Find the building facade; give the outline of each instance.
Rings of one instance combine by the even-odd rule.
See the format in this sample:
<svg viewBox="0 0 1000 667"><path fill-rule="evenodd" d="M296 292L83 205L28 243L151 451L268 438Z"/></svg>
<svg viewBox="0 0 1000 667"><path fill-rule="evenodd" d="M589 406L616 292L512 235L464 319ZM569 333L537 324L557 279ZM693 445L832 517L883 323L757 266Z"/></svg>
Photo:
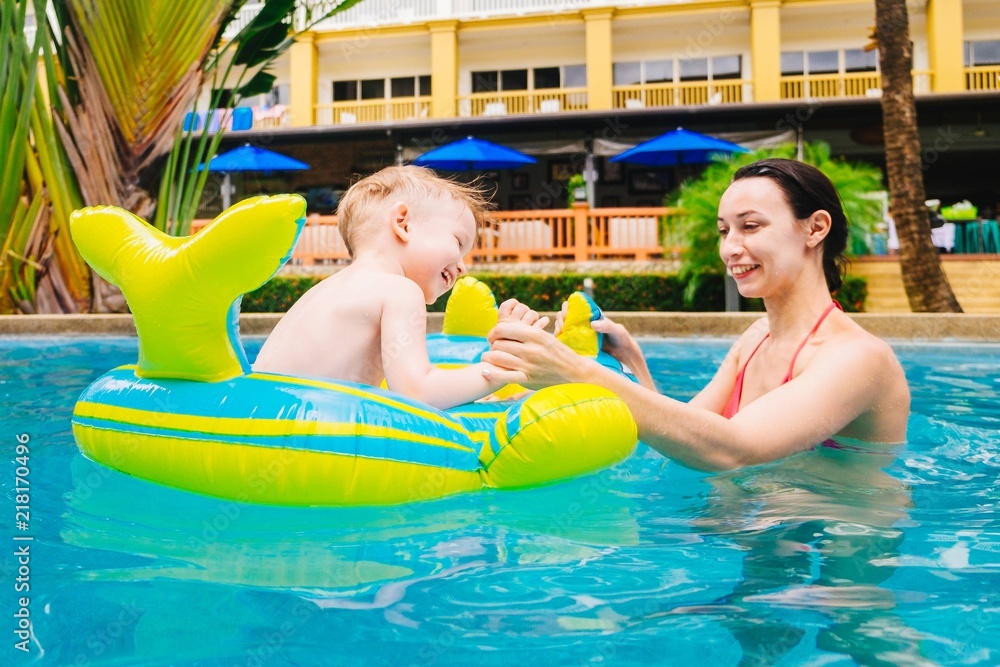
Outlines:
<svg viewBox="0 0 1000 667"><path fill-rule="evenodd" d="M314 169L296 176L295 188L338 190L354 177L469 134L523 148L539 157L539 164L521 174L495 174L501 208L562 206L555 183L593 163L598 205L660 203L662 193L691 171L683 168L659 173L611 167L602 159L623 148L677 126L754 141L825 141L842 157L883 163L878 52L866 49L874 21L874 0L695 0L608 2L597 0L366 0L306 31L276 66L277 87L259 106L251 133L314 165ZM946 200L970 198L982 207L995 207L1000 198L1000 179L989 175L1000 154L1000 8L995 0L910 0L908 6L928 194ZM249 20L259 5L244 6L242 20ZM247 133L233 133L232 141L247 141Z"/></svg>

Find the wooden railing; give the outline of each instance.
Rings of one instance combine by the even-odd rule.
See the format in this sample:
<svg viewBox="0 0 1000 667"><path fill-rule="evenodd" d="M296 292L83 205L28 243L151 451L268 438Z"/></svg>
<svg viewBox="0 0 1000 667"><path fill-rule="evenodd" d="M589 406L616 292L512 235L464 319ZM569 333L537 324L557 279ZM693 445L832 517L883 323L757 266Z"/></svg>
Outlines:
<svg viewBox="0 0 1000 667"><path fill-rule="evenodd" d="M994 65L990 66L985 66L969 67L965 68L965 78L966 90L973 91L993 91L1000 90L1000 65Z"/></svg>
<svg viewBox="0 0 1000 667"><path fill-rule="evenodd" d="M788 76L781 76L781 99L814 99L856 97L878 97L881 93L881 76L879 72L842 73Z"/></svg>
<svg viewBox="0 0 1000 667"><path fill-rule="evenodd" d="M585 204L577 204L571 209L557 209L493 212L474 249L466 259L467 263L480 262L511 262L520 263L542 260L585 261L594 259L623 258L642 260L679 253L679 209L664 207L631 207L591 209ZM291 257L290 264L311 265L347 262L349 257L338 228L336 216L309 216ZM210 221L197 219L192 225L192 233L199 231Z"/></svg>
<svg viewBox="0 0 1000 667"><path fill-rule="evenodd" d="M614 107L628 109L726 104L743 102L748 96L743 93L749 82L738 79L731 80L701 81L674 83L642 84L623 86L613 86L612 91Z"/></svg>
<svg viewBox="0 0 1000 667"><path fill-rule="evenodd" d="M587 110L588 106L587 88L555 88L549 89L479 93L458 97L458 115L464 117L556 113L567 111Z"/></svg>
<svg viewBox="0 0 1000 667"><path fill-rule="evenodd" d="M427 118L430 110L431 98L427 96L415 97L380 99L364 101L337 102L316 105L316 125L330 125L409 120Z"/></svg>

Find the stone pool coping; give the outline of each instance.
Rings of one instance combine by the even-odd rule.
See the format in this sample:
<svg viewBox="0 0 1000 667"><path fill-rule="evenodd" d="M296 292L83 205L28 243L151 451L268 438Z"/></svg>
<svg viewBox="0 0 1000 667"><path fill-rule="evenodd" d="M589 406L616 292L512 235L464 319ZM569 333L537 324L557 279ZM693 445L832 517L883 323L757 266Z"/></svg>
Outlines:
<svg viewBox="0 0 1000 667"><path fill-rule="evenodd" d="M868 331L883 338L932 341L949 340L1000 342L1000 314L891 314L863 313L850 316ZM623 312L608 314L624 325L636 336L686 337L691 336L735 336L745 330L751 322L761 317L761 313L649 313ZM0 315L0 335L136 335L131 315ZM281 314L241 314L240 332L246 336L267 335L280 318ZM428 332L440 332L443 314L433 313L428 315Z"/></svg>

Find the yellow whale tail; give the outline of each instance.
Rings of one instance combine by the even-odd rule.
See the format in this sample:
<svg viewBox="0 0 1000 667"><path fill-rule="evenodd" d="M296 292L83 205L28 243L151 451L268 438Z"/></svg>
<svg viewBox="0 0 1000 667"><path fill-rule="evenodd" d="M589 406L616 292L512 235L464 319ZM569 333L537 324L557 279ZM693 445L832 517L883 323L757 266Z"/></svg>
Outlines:
<svg viewBox="0 0 1000 667"><path fill-rule="evenodd" d="M243 294L264 284L288 259L304 223L305 201L297 195L250 198L226 210L197 235L172 238L126 210L109 206L85 208L74 212L70 220L71 234L83 257L101 277L120 288L131 307L138 337L139 357L136 375L145 378L172 378L219 382L245 374L250 370L238 333L239 302Z"/></svg>

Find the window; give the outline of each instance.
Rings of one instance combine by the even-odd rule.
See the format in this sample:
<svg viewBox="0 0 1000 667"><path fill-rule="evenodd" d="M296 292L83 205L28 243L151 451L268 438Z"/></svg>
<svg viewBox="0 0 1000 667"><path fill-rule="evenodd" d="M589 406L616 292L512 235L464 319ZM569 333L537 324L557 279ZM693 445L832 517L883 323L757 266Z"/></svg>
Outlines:
<svg viewBox="0 0 1000 667"><path fill-rule="evenodd" d="M713 57L711 61L711 77L713 80L734 79L740 79L742 76L742 61L741 56L737 55L729 56Z"/></svg>
<svg viewBox="0 0 1000 667"><path fill-rule="evenodd" d="M639 62L613 63L613 85L620 86L643 84L672 83L676 81L704 81L742 78L742 56L738 55L705 58L658 60Z"/></svg>
<svg viewBox="0 0 1000 667"><path fill-rule="evenodd" d="M613 85L623 86L628 85L633 85L641 83L641 64L638 62L628 62L624 63L613 63Z"/></svg>
<svg viewBox="0 0 1000 667"><path fill-rule="evenodd" d="M370 99L385 99L385 92L386 88L384 79L361 80L361 99L365 100Z"/></svg>
<svg viewBox="0 0 1000 667"><path fill-rule="evenodd" d="M844 72L858 72L877 71L878 54L876 50L869 51L865 51L861 49L848 49L844 51Z"/></svg>
<svg viewBox="0 0 1000 667"><path fill-rule="evenodd" d="M816 51L807 53L807 61L808 73L813 74L826 74L839 72L839 54L837 50L831 51Z"/></svg>
<svg viewBox="0 0 1000 667"><path fill-rule="evenodd" d="M414 77L391 78L391 94L392 98L412 97L416 96L416 81Z"/></svg>
<svg viewBox="0 0 1000 667"><path fill-rule="evenodd" d="M989 41L974 41L966 42L965 47L965 67L977 66L1000 65L1000 40L991 40Z"/></svg>
<svg viewBox="0 0 1000 667"><path fill-rule="evenodd" d="M358 99L358 81L335 81L333 84L333 102L344 101L353 101Z"/></svg>
<svg viewBox="0 0 1000 667"><path fill-rule="evenodd" d="M570 65L563 67L563 87L570 88L579 88L586 87L587 83L586 65Z"/></svg>
<svg viewBox="0 0 1000 667"><path fill-rule="evenodd" d="M649 61L645 63L645 74L644 79L645 83L668 83L673 81L674 77L673 60L661 60L659 61Z"/></svg>
<svg viewBox="0 0 1000 667"><path fill-rule="evenodd" d="M861 49L846 49L842 51L834 50L805 52L800 51L781 52L781 74L787 76L794 76L806 74L830 74L858 72L873 72L878 70L878 51L865 51ZM843 53L843 71L840 67L840 57Z"/></svg>
<svg viewBox="0 0 1000 667"><path fill-rule="evenodd" d="M586 87L586 65L572 65L567 66L538 67L531 70L525 69L497 71L484 71L472 72L472 93L558 89L562 87Z"/></svg>
<svg viewBox="0 0 1000 667"><path fill-rule="evenodd" d="M680 81L708 80L708 58L696 58L694 59L679 59L679 77Z"/></svg>
<svg viewBox="0 0 1000 667"><path fill-rule="evenodd" d="M560 71L558 67L548 67L544 68L536 68L533 70L534 84L534 89L549 89L560 88L561 82Z"/></svg>
<svg viewBox="0 0 1000 667"><path fill-rule="evenodd" d="M290 84L281 84L273 87L270 93L268 93L265 99L265 106L270 107L278 105L284 105L286 106L290 104Z"/></svg>
<svg viewBox="0 0 1000 667"><path fill-rule="evenodd" d="M481 72L472 72L472 93L495 92L499 90L499 76L497 71L483 71Z"/></svg>
<svg viewBox="0 0 1000 667"><path fill-rule="evenodd" d="M387 99L387 89L392 98L423 96L430 95L431 85L429 75L398 77L387 79L377 79L345 81L333 81L333 102L381 99Z"/></svg>
<svg viewBox="0 0 1000 667"><path fill-rule="evenodd" d="M782 52L781 57L781 71L782 75L787 75L791 76L804 74L804 52L798 51L793 52Z"/></svg>
<svg viewBox="0 0 1000 667"><path fill-rule="evenodd" d="M522 69L520 70L508 70L500 72L501 91L521 90L528 90L528 70Z"/></svg>

